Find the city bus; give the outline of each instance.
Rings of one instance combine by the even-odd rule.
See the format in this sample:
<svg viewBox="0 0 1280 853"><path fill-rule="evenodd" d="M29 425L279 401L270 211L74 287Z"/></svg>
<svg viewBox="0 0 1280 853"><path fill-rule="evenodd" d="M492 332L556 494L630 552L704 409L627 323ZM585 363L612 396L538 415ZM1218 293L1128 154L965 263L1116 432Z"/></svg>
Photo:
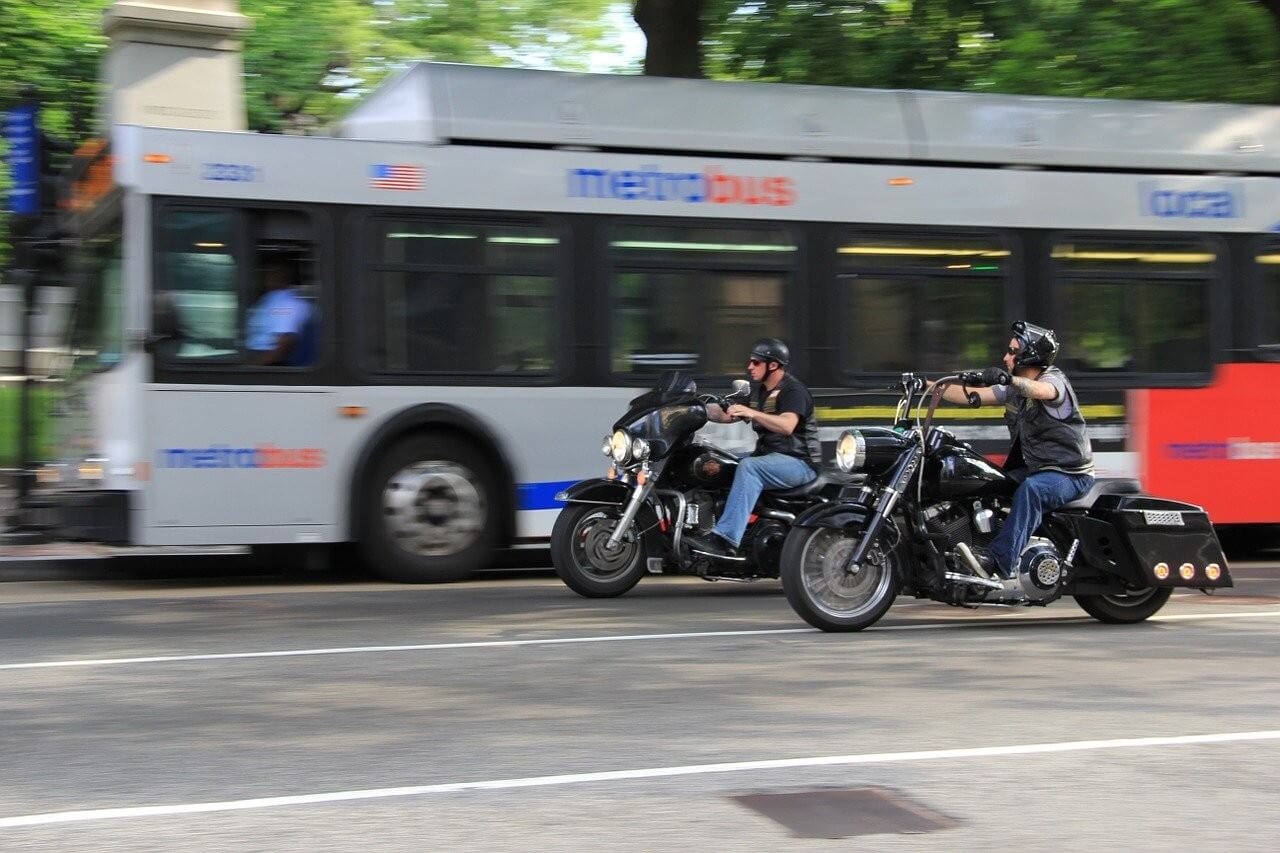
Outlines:
<svg viewBox="0 0 1280 853"><path fill-rule="evenodd" d="M353 542L372 571L406 582L459 578L489 563L497 549L546 545L565 484L605 472L600 441L624 406L665 369L689 370L707 388L742 375L750 341L769 334L791 342L794 371L815 391L826 441L849 423L886 421L891 398L873 396L902 371L940 371L996 364L1018 317L1055 328L1090 427L1100 475L1138 477L1145 489L1201 504L1223 526L1280 522L1280 408L1273 382L1280 372L1280 109L1262 107L1106 101L677 80L417 63L373 93L324 138L115 126L74 197L79 287L61 380L59 457L39 470L40 504L63 537L142 545L338 546ZM999 412L953 408L943 412L959 435L997 459L1008 442ZM252 339L301 302L306 320L281 337L293 357L271 363ZM270 308L264 296L282 259L293 308ZM749 449L746 426L709 426L708 440Z"/></svg>

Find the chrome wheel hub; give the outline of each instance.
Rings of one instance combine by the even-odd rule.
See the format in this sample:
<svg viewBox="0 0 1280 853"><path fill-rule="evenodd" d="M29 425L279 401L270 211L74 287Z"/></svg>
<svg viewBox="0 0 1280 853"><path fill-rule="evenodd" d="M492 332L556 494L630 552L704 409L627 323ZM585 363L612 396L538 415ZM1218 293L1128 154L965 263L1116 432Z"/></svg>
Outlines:
<svg viewBox="0 0 1280 853"><path fill-rule="evenodd" d="M483 491L474 473L458 463L439 461L422 461L405 467L390 478L382 494L385 523L394 540L405 550L421 556L445 556L461 552L476 541L484 527L486 507Z"/></svg>
<svg viewBox="0 0 1280 853"><path fill-rule="evenodd" d="M579 568L601 581L612 580L626 573L634 564L639 546L634 536L625 533L616 546L611 548L608 541L618 523L618 519L610 516L602 510L583 517L572 532L572 549L574 561Z"/></svg>
<svg viewBox="0 0 1280 853"><path fill-rule="evenodd" d="M844 536L837 530L822 530L810 537L806 543L802 555L801 577L805 588L816 607L831 616L839 618L850 618L859 616L876 606L881 600L891 581L891 568L878 542L869 550L861 564L847 571L845 567L858 539Z"/></svg>

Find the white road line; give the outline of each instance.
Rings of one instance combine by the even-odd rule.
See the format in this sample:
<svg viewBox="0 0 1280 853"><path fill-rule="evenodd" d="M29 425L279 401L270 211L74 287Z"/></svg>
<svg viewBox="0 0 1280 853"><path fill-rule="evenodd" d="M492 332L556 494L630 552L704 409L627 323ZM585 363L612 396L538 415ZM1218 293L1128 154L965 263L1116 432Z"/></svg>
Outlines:
<svg viewBox="0 0 1280 853"><path fill-rule="evenodd" d="M761 636L820 633L813 628L788 628L703 632L694 632L486 641L323 648L97 659L79 659L0 664L0 670L19 670L108 666L161 663L399 652L502 648L595 643ZM942 623L906 624L885 625L869 629L867 633L874 636L883 632L991 628L1030 624L1056 626L1081 624L1093 621L1086 617L1050 618L1014 618L998 621L970 621L958 619ZM1151 622L1280 617L1280 610L1268 611L1168 615L1152 617Z"/></svg>
<svg viewBox="0 0 1280 853"><path fill-rule="evenodd" d="M502 790L699 775L786 769L962 759L1133 748L1280 740L1280 730L1032 744L751 761L595 772L373 789L354 790L212 802L108 808L40 813L0 818L0 829L101 820L121 820L216 812L238 811L335 802L441 794L480 790Z"/></svg>

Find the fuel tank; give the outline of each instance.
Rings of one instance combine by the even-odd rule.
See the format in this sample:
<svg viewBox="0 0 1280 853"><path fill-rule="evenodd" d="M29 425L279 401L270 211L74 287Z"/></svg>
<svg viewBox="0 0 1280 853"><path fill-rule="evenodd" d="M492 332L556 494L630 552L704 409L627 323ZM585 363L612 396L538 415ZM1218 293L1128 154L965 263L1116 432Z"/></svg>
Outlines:
<svg viewBox="0 0 1280 853"><path fill-rule="evenodd" d="M718 448L708 445L693 443L681 448L671 460L671 470L677 482L687 488L716 489L727 489L731 487L738 462L737 457Z"/></svg>
<svg viewBox="0 0 1280 853"><path fill-rule="evenodd" d="M1016 488L1016 483L1006 476L1004 472L966 446L957 444L941 446L926 463L925 476L926 490L931 492L934 499L976 498L991 495L1011 494Z"/></svg>

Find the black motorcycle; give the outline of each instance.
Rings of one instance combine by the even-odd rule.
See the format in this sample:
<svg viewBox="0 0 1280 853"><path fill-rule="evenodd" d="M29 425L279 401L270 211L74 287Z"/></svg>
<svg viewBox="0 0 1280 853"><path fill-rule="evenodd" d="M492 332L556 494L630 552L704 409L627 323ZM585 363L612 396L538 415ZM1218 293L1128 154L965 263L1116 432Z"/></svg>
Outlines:
<svg viewBox="0 0 1280 853"><path fill-rule="evenodd" d="M629 591L646 573L696 575L706 579L745 581L778 577L782 546L793 521L803 512L838 501L842 485L855 480L828 472L806 485L787 490L766 490L758 501L740 546L744 561L713 560L693 553L681 540L686 533L708 532L722 511L739 461L733 454L695 439L695 433L708 422L707 405L717 404L722 408L749 398L749 383L739 379L728 396L698 395L696 384L679 372L665 372L651 391L631 401L629 410L615 424L602 449L612 462L608 477L581 481L555 497L565 503L552 530L551 553L555 570L568 587L585 597L614 597Z"/></svg>
<svg viewBox="0 0 1280 853"><path fill-rule="evenodd" d="M842 471L866 473L866 482L853 499L816 506L795 519L782 551L782 582L791 607L810 624L825 631L858 631L877 622L901 593L954 605L1043 605L1069 595L1091 616L1107 623L1137 623L1160 611L1176 586L1211 590L1232 585L1225 557L1206 513L1195 505L1141 495L1136 480L1100 478L1084 496L1050 513L1021 553L1016 578L1006 579L990 569L984 553L1010 509L1017 483L946 429L933 426L934 413L946 386L960 385L973 402L972 387L981 387L981 373L967 372L939 379L930 393L919 375L903 374L894 426L846 430L837 441L837 464ZM918 418L928 396L927 415Z"/></svg>

